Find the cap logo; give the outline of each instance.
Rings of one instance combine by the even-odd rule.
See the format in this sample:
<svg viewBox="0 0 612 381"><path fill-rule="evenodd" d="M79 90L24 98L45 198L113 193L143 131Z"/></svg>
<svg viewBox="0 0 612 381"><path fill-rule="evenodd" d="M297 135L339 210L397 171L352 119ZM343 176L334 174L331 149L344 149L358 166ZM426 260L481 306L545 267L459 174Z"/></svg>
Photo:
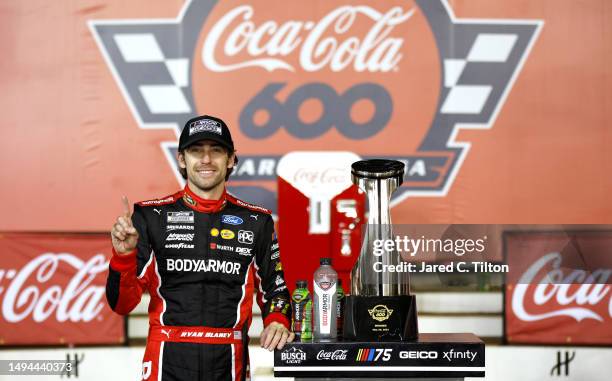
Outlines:
<svg viewBox="0 0 612 381"><path fill-rule="evenodd" d="M189 136L201 132L212 132L222 136L222 128L220 123L216 121L209 119L201 119L191 123L189 126Z"/></svg>

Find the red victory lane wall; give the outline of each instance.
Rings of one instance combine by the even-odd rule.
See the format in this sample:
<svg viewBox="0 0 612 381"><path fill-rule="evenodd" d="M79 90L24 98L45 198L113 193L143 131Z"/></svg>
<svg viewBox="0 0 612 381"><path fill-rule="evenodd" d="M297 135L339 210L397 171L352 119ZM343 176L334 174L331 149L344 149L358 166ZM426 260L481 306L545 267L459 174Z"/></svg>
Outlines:
<svg viewBox="0 0 612 381"><path fill-rule="evenodd" d="M507 284L505 292L505 329L507 342L514 343L555 344L612 344L612 280L610 276L612 272L610 249L612 245L612 232L593 232L509 233L505 235L506 253L510 271L507 277Z"/></svg>
<svg viewBox="0 0 612 381"><path fill-rule="evenodd" d="M1 310L0 325L0 343L7 345L97 344L116 344L124 341L125 333L122 317L112 312L105 301L105 284L110 254L110 240L108 234L15 234L0 234L0 306Z"/></svg>

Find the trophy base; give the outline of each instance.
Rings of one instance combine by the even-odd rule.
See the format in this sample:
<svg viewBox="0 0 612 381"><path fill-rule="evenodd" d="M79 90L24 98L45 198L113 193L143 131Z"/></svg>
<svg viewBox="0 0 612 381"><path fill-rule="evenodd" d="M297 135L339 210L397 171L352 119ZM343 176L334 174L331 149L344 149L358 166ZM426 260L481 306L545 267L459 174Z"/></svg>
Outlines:
<svg viewBox="0 0 612 381"><path fill-rule="evenodd" d="M418 329L416 303L416 297L412 295L402 296L345 296L345 312L343 336L344 340L365 341L410 341L418 339Z"/></svg>

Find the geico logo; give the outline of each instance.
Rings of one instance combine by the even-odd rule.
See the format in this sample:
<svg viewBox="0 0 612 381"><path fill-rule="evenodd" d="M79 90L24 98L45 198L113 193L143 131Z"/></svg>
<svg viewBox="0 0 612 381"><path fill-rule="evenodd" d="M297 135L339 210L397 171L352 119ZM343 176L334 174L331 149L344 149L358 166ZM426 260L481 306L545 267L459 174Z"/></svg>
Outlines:
<svg viewBox="0 0 612 381"><path fill-rule="evenodd" d="M437 359L439 354L435 351L400 351L399 354L400 359Z"/></svg>
<svg viewBox="0 0 612 381"><path fill-rule="evenodd" d="M222 261L214 259L210 259L206 260L202 259L166 259L166 267L167 271L196 272L210 272L230 274L238 274L240 270L241 264L228 261Z"/></svg>

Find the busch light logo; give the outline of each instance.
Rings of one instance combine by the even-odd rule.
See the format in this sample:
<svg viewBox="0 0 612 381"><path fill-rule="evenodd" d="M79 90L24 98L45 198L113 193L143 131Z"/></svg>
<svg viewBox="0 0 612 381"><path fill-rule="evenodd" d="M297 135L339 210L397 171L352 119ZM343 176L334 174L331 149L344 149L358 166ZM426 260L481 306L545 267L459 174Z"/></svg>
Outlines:
<svg viewBox="0 0 612 381"><path fill-rule="evenodd" d="M491 129L516 81L543 24L540 20L456 18L448 0L392 0L363 3L332 0L253 0L246 4L238 0L187 1L176 19L150 20L94 20L88 24L140 128L173 128L178 135L186 120L210 112L223 116L238 144L240 160L231 177L238 184L229 186L231 193L276 211L275 189L269 185L277 180L276 166L281 156L292 150L351 150L364 159L375 157L400 160L406 164L404 183L393 195L392 206L411 196L445 196L466 159L471 143L461 139L460 129ZM177 181L182 182L176 161L177 144L162 145Z"/></svg>
<svg viewBox="0 0 612 381"><path fill-rule="evenodd" d="M243 219L237 216L231 215L222 215L222 223L224 223L234 225L239 225L243 223Z"/></svg>
<svg viewBox="0 0 612 381"><path fill-rule="evenodd" d="M306 360L306 353L299 349L295 347L291 347L291 348L282 352L281 353L281 361L285 362L287 364L300 364L301 362Z"/></svg>

